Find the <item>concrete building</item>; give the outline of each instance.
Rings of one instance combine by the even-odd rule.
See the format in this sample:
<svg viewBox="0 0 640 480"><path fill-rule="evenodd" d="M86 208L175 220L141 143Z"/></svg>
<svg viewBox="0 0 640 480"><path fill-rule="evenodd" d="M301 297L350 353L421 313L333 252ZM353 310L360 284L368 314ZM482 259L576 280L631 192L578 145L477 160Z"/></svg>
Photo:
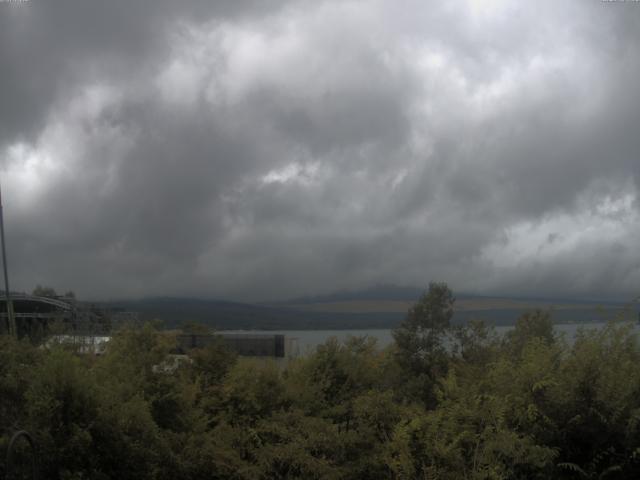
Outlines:
<svg viewBox="0 0 640 480"><path fill-rule="evenodd" d="M235 352L240 356L259 357L287 358L297 355L297 346L296 339L292 338L288 338L281 334L218 333L216 334L179 334L177 337L178 348L183 354L194 348L202 348L214 342L219 341L226 347Z"/></svg>

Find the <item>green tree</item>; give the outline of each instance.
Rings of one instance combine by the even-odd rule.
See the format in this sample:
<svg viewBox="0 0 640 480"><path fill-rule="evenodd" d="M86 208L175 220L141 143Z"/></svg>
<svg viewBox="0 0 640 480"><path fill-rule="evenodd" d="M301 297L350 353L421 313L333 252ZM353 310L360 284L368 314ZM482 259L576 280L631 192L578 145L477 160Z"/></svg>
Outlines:
<svg viewBox="0 0 640 480"><path fill-rule="evenodd" d="M404 380L407 392L410 396L421 400L430 408L435 406L436 398L434 389L437 379L445 375L448 369L448 363L449 359L446 348L446 341L451 333L451 321L455 299L452 292L445 283L431 282L428 290L409 311L406 318L398 328L393 331L393 335L397 349L396 353L397 361L406 374Z"/></svg>
<svg viewBox="0 0 640 480"><path fill-rule="evenodd" d="M223 389L223 403L225 411L225 417L231 423L247 425L252 425L260 419L270 416L274 412L286 408L290 401L286 395L286 390L279 369L274 362L263 363L258 360L246 360L237 363L233 366L226 377Z"/></svg>
<svg viewBox="0 0 640 480"><path fill-rule="evenodd" d="M212 333L212 328L205 325L201 323L190 321L186 321L182 323L181 328L182 333L186 334L207 335Z"/></svg>
<svg viewBox="0 0 640 480"><path fill-rule="evenodd" d="M558 397L557 410L558 436L553 440L560 449L559 466L565 478L640 478L640 362L640 345L632 324L621 324L612 322L602 329L585 329L579 332L574 344L560 367L559 382L562 387L562 395Z"/></svg>
<svg viewBox="0 0 640 480"><path fill-rule="evenodd" d="M514 329L506 333L504 338L505 342L505 347L515 356L520 355L527 343L533 339L538 338L550 345L556 341L556 337L550 312L537 309L531 312L525 313L518 318Z"/></svg>
<svg viewBox="0 0 640 480"><path fill-rule="evenodd" d="M34 372L46 357L44 351L36 348L25 340L19 341L12 336L6 335L0 335L0 452L6 452L10 438L16 431L28 428L27 402L25 398L26 393L29 388ZM0 478L5 478L5 462L0 460Z"/></svg>
<svg viewBox="0 0 640 480"><path fill-rule="evenodd" d="M42 286L38 284L35 288L32 293L35 296L37 296L53 298L57 297L57 293L56 292L53 288L45 286L45 287Z"/></svg>

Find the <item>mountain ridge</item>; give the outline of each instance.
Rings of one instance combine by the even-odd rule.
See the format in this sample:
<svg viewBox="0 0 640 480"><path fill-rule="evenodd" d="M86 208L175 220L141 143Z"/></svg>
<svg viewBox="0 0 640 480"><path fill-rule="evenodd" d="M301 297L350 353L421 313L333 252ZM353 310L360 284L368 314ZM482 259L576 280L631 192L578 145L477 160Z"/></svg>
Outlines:
<svg viewBox="0 0 640 480"><path fill-rule="evenodd" d="M215 299L162 296L120 301L94 302L113 309L137 311L141 320L146 321L158 319L166 326L172 328L187 322L196 322L206 324L218 329L254 329L265 330L288 329L348 329L393 328L402 321L411 305L424 293L424 289L391 285L379 285L363 289L269 303L252 303ZM539 308L552 310L553 318L560 323L601 321L622 310L624 304L615 302L608 303L584 300L533 299L520 297L471 295L462 293L458 295L453 322L463 323L472 318L482 319L494 325L512 325L523 312Z"/></svg>

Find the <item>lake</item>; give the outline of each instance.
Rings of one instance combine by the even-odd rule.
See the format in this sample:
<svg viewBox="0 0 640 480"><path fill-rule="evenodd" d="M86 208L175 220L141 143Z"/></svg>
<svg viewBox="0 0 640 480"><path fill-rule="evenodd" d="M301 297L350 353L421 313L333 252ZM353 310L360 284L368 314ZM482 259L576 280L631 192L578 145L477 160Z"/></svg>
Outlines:
<svg viewBox="0 0 640 480"><path fill-rule="evenodd" d="M393 342L392 329L358 329L356 330L219 330L220 333L266 334L264 335L283 334L288 338L297 339L297 349L300 354L311 353L318 345L322 344L331 337L335 337L340 341L345 341L347 338L357 336L368 336L376 339L378 345L382 348L388 346ZM598 329L604 327L607 323L582 323L578 324L559 324L555 325L556 331L564 334L566 338L571 344L579 329ZM498 334L502 334L514 328L513 326L499 326L494 328ZM636 324L634 328L636 333L640 333L640 325Z"/></svg>

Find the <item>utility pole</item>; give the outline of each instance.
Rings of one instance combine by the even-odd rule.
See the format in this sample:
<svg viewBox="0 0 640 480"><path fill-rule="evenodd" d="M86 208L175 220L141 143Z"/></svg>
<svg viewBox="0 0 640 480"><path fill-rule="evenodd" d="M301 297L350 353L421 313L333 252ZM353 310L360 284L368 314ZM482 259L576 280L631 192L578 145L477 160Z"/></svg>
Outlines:
<svg viewBox="0 0 640 480"><path fill-rule="evenodd" d="M6 257L5 238L4 231L3 210L1 193L0 189L0 238L2 250L2 256L6 299L5 297L7 312L8 332L10 335L17 336L13 307L10 295L10 289L8 277L7 261Z"/></svg>

